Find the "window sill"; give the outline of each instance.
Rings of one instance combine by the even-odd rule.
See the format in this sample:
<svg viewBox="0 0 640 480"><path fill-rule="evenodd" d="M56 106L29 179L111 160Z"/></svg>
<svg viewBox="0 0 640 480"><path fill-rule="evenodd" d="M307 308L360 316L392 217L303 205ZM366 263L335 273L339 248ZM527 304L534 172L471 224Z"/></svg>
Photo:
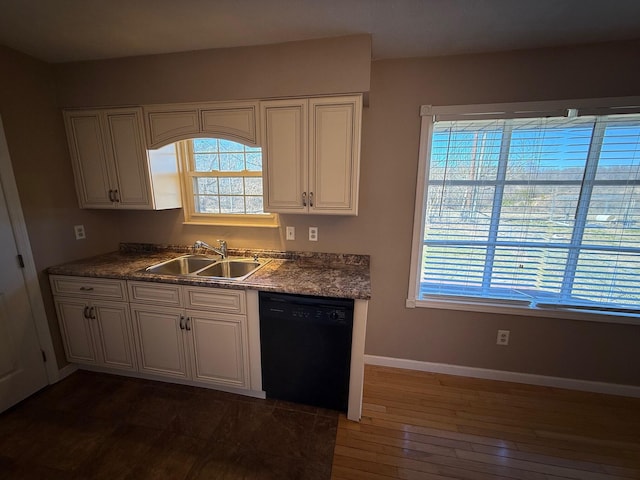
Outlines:
<svg viewBox="0 0 640 480"><path fill-rule="evenodd" d="M227 216L223 215L213 216L199 216L193 215L185 220L182 225L216 226L229 226L240 227L263 228L278 228L280 227L278 215L273 214L267 215L240 217Z"/></svg>
<svg viewBox="0 0 640 480"><path fill-rule="evenodd" d="M406 308L427 308L498 314L563 319L616 324L640 325L640 315L628 313L610 312L605 313L597 311L581 310L566 308L543 308L526 305L509 305L487 302L468 302L457 300L423 300L407 299Z"/></svg>

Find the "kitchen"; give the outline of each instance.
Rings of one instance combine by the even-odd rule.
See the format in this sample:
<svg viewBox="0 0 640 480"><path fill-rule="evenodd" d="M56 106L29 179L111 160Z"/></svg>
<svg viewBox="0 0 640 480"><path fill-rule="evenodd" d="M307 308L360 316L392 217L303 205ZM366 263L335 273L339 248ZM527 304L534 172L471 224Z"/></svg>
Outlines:
<svg viewBox="0 0 640 480"><path fill-rule="evenodd" d="M371 60L371 39L368 34L272 45L72 63L48 64L4 47L0 51L2 71L0 104L3 122L59 367L66 367L53 301L45 271L50 266L116 250L120 242L190 245L200 238L208 242L222 237L235 248L363 254L371 257L372 294L368 311L365 354L373 360L384 358L634 386L640 385L637 369L632 366L638 335L632 325L591 323L529 316L506 316L474 312L406 308L420 123L420 104L450 105L578 98L620 97L637 95L640 76L634 65L639 43L634 40L576 46L424 58ZM183 211L103 211L79 209L60 107L163 104L344 94L365 93L362 126L360 192L358 217L283 215L278 229L183 225ZM508 324L513 336L528 339L506 351L495 350L495 331ZM299 233L318 226L319 242L312 242L299 234L294 241L286 241L284 227L293 224ZM87 238L76 242L72 226L84 224ZM606 78L591 75L594 63L608 71Z"/></svg>

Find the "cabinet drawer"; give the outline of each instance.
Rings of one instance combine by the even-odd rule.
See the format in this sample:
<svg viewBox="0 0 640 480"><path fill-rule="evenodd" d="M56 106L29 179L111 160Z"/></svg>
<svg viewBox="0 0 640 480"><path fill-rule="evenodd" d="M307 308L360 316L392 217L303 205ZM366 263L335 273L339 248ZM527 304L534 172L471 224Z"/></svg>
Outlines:
<svg viewBox="0 0 640 480"><path fill-rule="evenodd" d="M161 305L182 307L182 300L181 287L178 285L144 282L137 282L129 281L128 286L130 298L132 302L148 303L156 305Z"/></svg>
<svg viewBox="0 0 640 480"><path fill-rule="evenodd" d="M127 301L126 281L120 280L82 277L64 276L51 275L50 280L53 295L72 295L76 297L80 297L104 299Z"/></svg>
<svg viewBox="0 0 640 480"><path fill-rule="evenodd" d="M230 313L246 314L246 303L245 292L241 290L234 290L214 288L198 287L184 287L185 301L185 307L189 308Z"/></svg>

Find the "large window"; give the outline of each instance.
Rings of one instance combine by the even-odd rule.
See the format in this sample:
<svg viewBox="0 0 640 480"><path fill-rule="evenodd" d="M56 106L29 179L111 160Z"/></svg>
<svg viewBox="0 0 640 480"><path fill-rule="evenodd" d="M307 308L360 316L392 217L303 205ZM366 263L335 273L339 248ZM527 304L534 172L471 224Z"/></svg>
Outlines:
<svg viewBox="0 0 640 480"><path fill-rule="evenodd" d="M427 131L422 153L426 158L422 183L423 201L418 203L421 222L414 251L415 273L413 294L418 303L440 300L513 304L541 308L573 308L640 313L640 114L594 115L571 109L567 116L519 114L503 114L431 116L422 125Z"/></svg>
<svg viewBox="0 0 640 480"><path fill-rule="evenodd" d="M260 147L252 147L228 140L211 138L201 138L183 141L180 149L185 179L186 208L188 221L200 223L271 225L275 216L264 212L263 207L262 172L262 156Z"/></svg>

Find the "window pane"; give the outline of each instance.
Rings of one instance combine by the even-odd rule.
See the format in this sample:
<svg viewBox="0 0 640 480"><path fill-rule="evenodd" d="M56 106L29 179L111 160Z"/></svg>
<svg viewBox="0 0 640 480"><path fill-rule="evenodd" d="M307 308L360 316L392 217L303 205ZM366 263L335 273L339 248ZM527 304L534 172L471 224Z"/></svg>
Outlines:
<svg viewBox="0 0 640 480"><path fill-rule="evenodd" d="M243 177L219 177L220 193L222 195L235 195L233 194L244 195Z"/></svg>
<svg viewBox="0 0 640 480"><path fill-rule="evenodd" d="M194 186L195 194L218 194L218 179L209 177L207 178L196 177L194 180L195 188Z"/></svg>
<svg viewBox="0 0 640 480"><path fill-rule="evenodd" d="M490 224L494 187L481 187L472 185L464 186L437 186L428 187L427 210L425 240L487 240Z"/></svg>
<svg viewBox="0 0 640 480"><path fill-rule="evenodd" d="M424 248L421 274L423 293L445 294L452 293L472 295L480 293L486 255L486 248L482 247L450 246L433 246L429 245Z"/></svg>
<svg viewBox="0 0 640 480"><path fill-rule="evenodd" d="M220 171L243 171L245 168L244 155L236 153L221 153L220 156Z"/></svg>
<svg viewBox="0 0 640 480"><path fill-rule="evenodd" d="M201 138L199 139L193 139L193 149L195 153L202 152L206 153L211 152L218 152L218 139Z"/></svg>
<svg viewBox="0 0 640 480"><path fill-rule="evenodd" d="M197 213L209 213L216 214L220 213L219 206L219 201L217 196L208 196L200 195L196 196L196 200L195 204Z"/></svg>
<svg viewBox="0 0 640 480"><path fill-rule="evenodd" d="M612 117L612 123L605 128L596 178L597 181L602 180L640 180L640 115L621 115Z"/></svg>
<svg viewBox="0 0 640 480"><path fill-rule="evenodd" d="M260 214L264 213L263 210L263 196L245 196L246 202L246 214Z"/></svg>
<svg viewBox="0 0 640 480"><path fill-rule="evenodd" d="M242 144L228 140L220 139L219 142L219 148L221 152L243 152L245 148Z"/></svg>
<svg viewBox="0 0 640 480"><path fill-rule="evenodd" d="M208 172L220 169L219 162L219 158L217 154L194 154L195 171L202 172Z"/></svg>
<svg viewBox="0 0 640 480"><path fill-rule="evenodd" d="M499 223L498 238L502 241L570 243L572 236L575 219L575 215L580 188L579 186L533 185L535 186L505 186Z"/></svg>
<svg viewBox="0 0 640 480"><path fill-rule="evenodd" d="M220 196L220 213L227 214L245 214L244 196Z"/></svg>
<svg viewBox="0 0 640 480"><path fill-rule="evenodd" d="M262 179L259 177L248 177L244 179L245 183L245 191L246 195L262 195L263 191Z"/></svg>
<svg viewBox="0 0 640 480"><path fill-rule="evenodd" d="M508 180L528 180L563 181L572 180L581 183L590 145L594 122L592 118L583 119L532 119L514 120L509 153L507 176Z"/></svg>
<svg viewBox="0 0 640 480"><path fill-rule="evenodd" d="M613 253L609 251L582 251L580 255L572 292L573 300L583 300L579 303L595 303L616 304L624 306L640 307L640 276L636 273L640 271L640 254L635 253Z"/></svg>
<svg viewBox="0 0 640 480"><path fill-rule="evenodd" d="M262 156L260 152L255 153L247 153L246 158L246 169L250 171L262 171Z"/></svg>

